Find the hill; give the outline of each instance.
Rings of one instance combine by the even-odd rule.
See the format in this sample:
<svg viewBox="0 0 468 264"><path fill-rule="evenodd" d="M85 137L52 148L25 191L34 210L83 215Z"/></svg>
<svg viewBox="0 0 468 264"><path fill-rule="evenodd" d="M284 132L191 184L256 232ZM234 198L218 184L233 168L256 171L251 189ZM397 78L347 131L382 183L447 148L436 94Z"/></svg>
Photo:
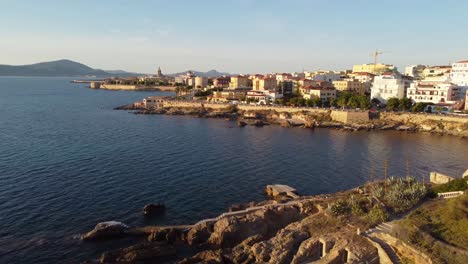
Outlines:
<svg viewBox="0 0 468 264"><path fill-rule="evenodd" d="M225 76L229 76L232 74L223 72L217 72L219 71L212 69L214 70L212 70L205 72L196 71L192 70L192 71L196 76L207 77L217 77L227 75ZM169 74L167 75L171 76L173 76L186 75L189 70L186 71L177 73Z"/></svg>
<svg viewBox="0 0 468 264"><path fill-rule="evenodd" d="M59 61L44 62L28 65L20 65L16 66L8 65L0 65L0 76L49 76L53 77L58 76L96 76L103 77L113 75L102 70L92 68L80 63L69 60L57 60Z"/></svg>

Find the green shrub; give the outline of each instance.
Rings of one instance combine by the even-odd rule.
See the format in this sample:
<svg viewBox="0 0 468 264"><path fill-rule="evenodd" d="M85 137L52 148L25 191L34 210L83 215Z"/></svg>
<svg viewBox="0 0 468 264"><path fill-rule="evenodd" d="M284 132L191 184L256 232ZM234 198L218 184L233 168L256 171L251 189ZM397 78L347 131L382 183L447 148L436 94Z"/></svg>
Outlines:
<svg viewBox="0 0 468 264"><path fill-rule="evenodd" d="M432 190L437 193L446 192L459 191L463 191L467 189L468 188L467 179L459 178L461 179L456 179L444 184L433 187Z"/></svg>
<svg viewBox="0 0 468 264"><path fill-rule="evenodd" d="M331 207L331 212L336 216L349 214L351 212L351 208L349 204L345 201L343 200L339 200L335 202L334 202Z"/></svg>
<svg viewBox="0 0 468 264"><path fill-rule="evenodd" d="M374 226L386 221L389 220L390 215L389 214L383 207L378 205L374 205L366 216L366 221L372 226Z"/></svg>

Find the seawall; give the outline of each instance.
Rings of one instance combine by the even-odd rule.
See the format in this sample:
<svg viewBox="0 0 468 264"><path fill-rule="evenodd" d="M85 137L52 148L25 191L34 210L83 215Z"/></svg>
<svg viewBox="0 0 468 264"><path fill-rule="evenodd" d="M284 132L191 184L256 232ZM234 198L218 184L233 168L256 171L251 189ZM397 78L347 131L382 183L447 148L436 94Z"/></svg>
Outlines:
<svg viewBox="0 0 468 264"><path fill-rule="evenodd" d="M134 85L129 85L111 84L101 84L99 88L101 89L114 90L151 90L170 91L174 91L176 87L172 86L154 86Z"/></svg>

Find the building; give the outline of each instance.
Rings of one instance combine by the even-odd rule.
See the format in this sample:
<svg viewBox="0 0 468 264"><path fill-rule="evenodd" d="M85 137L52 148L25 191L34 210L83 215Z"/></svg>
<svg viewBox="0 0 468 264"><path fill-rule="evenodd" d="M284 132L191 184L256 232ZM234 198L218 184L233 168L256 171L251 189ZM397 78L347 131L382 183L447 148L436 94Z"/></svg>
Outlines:
<svg viewBox="0 0 468 264"><path fill-rule="evenodd" d="M195 84L195 76L192 71L188 71L186 74L175 77L175 83L178 84L182 84L190 86L194 86Z"/></svg>
<svg viewBox="0 0 468 264"><path fill-rule="evenodd" d="M213 94L207 97L207 101L212 102L220 102L239 101L243 101L246 97L247 92L251 90L250 88L225 88L227 89L223 89L223 91L214 91Z"/></svg>
<svg viewBox="0 0 468 264"><path fill-rule="evenodd" d="M465 110L467 110L468 112L468 90L466 91L465 102Z"/></svg>
<svg viewBox="0 0 468 264"><path fill-rule="evenodd" d="M213 82L214 87L218 88L222 88L229 87L230 79L230 77L222 76L224 77L219 77L214 79Z"/></svg>
<svg viewBox="0 0 468 264"><path fill-rule="evenodd" d="M258 90L251 90L253 91L248 91L246 97L248 99L254 100L259 104L270 104L275 102L275 100L283 98L283 95L277 92L278 91Z"/></svg>
<svg viewBox="0 0 468 264"><path fill-rule="evenodd" d="M413 65L405 67L405 75L410 76L416 79L421 79L424 77L423 72L426 68L428 66L422 65Z"/></svg>
<svg viewBox="0 0 468 264"><path fill-rule="evenodd" d="M437 104L440 103L455 103L456 100L458 100L458 88L456 85L449 82L437 82L419 81L417 82L413 82L406 92L406 97L417 103L420 102Z"/></svg>
<svg viewBox="0 0 468 264"><path fill-rule="evenodd" d="M310 72L305 72L305 76L310 79L314 81L324 81L331 82L336 81L341 79L341 73L339 72L324 70L318 70L320 71Z"/></svg>
<svg viewBox="0 0 468 264"><path fill-rule="evenodd" d="M264 90L270 91L268 90L275 91L276 91L277 85L277 81L275 78L267 77L262 77L258 78L254 78L252 81L252 84L253 90L262 91L266 91Z"/></svg>
<svg viewBox="0 0 468 264"><path fill-rule="evenodd" d="M249 87L249 78L246 76L240 75L236 75L238 76L234 76L230 77L230 81L229 86L231 88L242 88Z"/></svg>
<svg viewBox="0 0 468 264"><path fill-rule="evenodd" d="M376 75L372 74L373 73L363 72L353 72L355 73L350 73L349 76L363 83L372 83L373 80Z"/></svg>
<svg viewBox="0 0 468 264"><path fill-rule="evenodd" d="M289 95L293 94L294 84L295 83L291 80L283 80L285 81L281 81L277 82L277 91L280 93L284 95Z"/></svg>
<svg viewBox="0 0 468 264"><path fill-rule="evenodd" d="M387 73L382 75L375 77L371 88L371 99L378 99L382 103L386 103L387 100L391 98L400 98L398 99L404 98L406 93L405 86L407 83L400 75L392 73Z"/></svg>
<svg viewBox="0 0 468 264"><path fill-rule="evenodd" d="M432 66L424 69L422 74L423 80L427 81L440 82L444 82L449 80L452 66Z"/></svg>
<svg viewBox="0 0 468 264"><path fill-rule="evenodd" d="M335 81L334 80L333 85L337 91L347 91L352 92L359 95L365 95L366 91L368 87L368 84L360 82L360 81L353 79L347 79L345 80Z"/></svg>
<svg viewBox="0 0 468 264"><path fill-rule="evenodd" d="M336 99L336 89L328 87L312 86L308 86L303 88L304 90L303 98L306 99L311 100L309 99L318 98L322 100L323 102L332 100Z"/></svg>
<svg viewBox="0 0 468 264"><path fill-rule="evenodd" d="M364 72L371 73L377 75L384 73L384 72L393 71L395 70L395 67L393 65L381 64L361 64L357 65L354 65L352 69L352 71L353 73L358 72Z"/></svg>
<svg viewBox="0 0 468 264"><path fill-rule="evenodd" d="M450 75L450 81L455 84L459 86L460 90L460 97L463 98L468 90L468 60L463 60L465 61L460 61L456 63L452 64L452 67Z"/></svg>
<svg viewBox="0 0 468 264"><path fill-rule="evenodd" d="M268 98L267 100L267 95L261 91L256 91L256 90L254 91L248 91L246 97L248 99L252 100L257 103L260 104L267 104Z"/></svg>
<svg viewBox="0 0 468 264"><path fill-rule="evenodd" d="M142 106L148 109L151 108L159 108L164 107L164 103L166 100L170 100L173 98L169 97L153 96L148 97L146 98L145 99L144 97Z"/></svg>
<svg viewBox="0 0 468 264"><path fill-rule="evenodd" d="M203 88L207 86L208 86L208 78L206 77L202 77L198 76L194 78L194 87L199 88Z"/></svg>
<svg viewBox="0 0 468 264"><path fill-rule="evenodd" d="M283 82L289 80L291 80L293 76L291 75L293 74L285 73L277 73L275 76L277 82Z"/></svg>

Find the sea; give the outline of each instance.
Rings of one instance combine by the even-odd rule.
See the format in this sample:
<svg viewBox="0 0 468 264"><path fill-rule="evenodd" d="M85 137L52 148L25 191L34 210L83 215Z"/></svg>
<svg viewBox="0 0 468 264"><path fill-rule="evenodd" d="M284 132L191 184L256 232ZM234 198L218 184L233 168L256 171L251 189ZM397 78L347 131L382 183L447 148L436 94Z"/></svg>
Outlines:
<svg viewBox="0 0 468 264"><path fill-rule="evenodd" d="M99 222L115 220L134 227L152 225L188 224L223 213L230 205L265 200L264 187L268 184L286 184L296 188L300 194L309 195L335 192L356 187L371 179L384 178L384 161L388 160L388 175L404 177L408 174L427 181L431 170L460 177L468 167L468 140L453 136L391 131L351 132L329 129L284 128L277 126L253 127L238 127L235 122L218 119L207 119L184 116L138 115L113 108L140 100L151 95L172 95L166 92L110 91L89 89L86 84L70 83L74 78L20 77L0 77L0 263L78 263L99 257L102 252L123 246L125 242L116 241L93 243L80 241L79 236L90 230ZM164 215L150 219L143 217L142 210L145 204L163 202L168 207Z"/></svg>

